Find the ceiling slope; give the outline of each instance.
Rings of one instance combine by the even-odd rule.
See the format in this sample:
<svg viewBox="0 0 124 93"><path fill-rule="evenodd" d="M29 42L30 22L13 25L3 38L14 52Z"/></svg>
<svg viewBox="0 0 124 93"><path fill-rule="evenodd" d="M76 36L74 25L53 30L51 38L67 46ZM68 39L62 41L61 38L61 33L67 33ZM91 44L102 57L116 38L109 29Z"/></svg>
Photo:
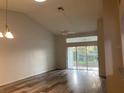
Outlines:
<svg viewBox="0 0 124 93"><path fill-rule="evenodd" d="M54 33L61 33L62 31L66 31L78 33L78 32L95 31L97 28L97 20L100 16L100 15L102 8L102 0L47 0L46 2L42 3L37 3L33 0L9 0L9 10L20 12L22 12L28 15L32 18L36 20L38 22L43 26L45 27ZM56 8L60 6L62 6L63 7L65 11L63 12L67 15L66 16L62 15ZM5 0L0 0L0 7L2 10L5 6Z"/></svg>

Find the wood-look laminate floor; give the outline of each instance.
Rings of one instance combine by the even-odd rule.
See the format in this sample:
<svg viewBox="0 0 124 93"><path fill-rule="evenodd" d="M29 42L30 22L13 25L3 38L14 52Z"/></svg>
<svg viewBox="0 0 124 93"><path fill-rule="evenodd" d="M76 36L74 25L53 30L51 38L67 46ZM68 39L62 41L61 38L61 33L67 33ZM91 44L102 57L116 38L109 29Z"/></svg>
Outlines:
<svg viewBox="0 0 124 93"><path fill-rule="evenodd" d="M4 86L1 92L0 93L105 93L104 90L104 80L100 79L97 72L96 71L92 71L76 70L60 70L56 71L50 72L40 76L38 76L34 78L28 80L24 80L18 83L12 85Z"/></svg>

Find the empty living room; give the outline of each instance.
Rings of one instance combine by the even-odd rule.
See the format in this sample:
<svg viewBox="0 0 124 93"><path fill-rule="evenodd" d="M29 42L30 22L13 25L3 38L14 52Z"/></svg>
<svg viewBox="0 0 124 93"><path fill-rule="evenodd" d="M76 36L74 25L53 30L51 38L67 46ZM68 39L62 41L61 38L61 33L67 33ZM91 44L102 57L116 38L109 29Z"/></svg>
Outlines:
<svg viewBox="0 0 124 93"><path fill-rule="evenodd" d="M124 93L124 29L124 0L0 0L0 93Z"/></svg>

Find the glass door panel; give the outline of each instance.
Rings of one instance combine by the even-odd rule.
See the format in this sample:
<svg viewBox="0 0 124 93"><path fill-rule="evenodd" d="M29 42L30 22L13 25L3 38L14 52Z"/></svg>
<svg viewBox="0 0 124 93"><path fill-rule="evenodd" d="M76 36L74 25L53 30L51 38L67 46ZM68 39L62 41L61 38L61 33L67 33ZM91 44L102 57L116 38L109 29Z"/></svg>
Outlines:
<svg viewBox="0 0 124 93"><path fill-rule="evenodd" d="M88 66L88 70L98 70L98 51L97 46L87 46L87 58Z"/></svg>
<svg viewBox="0 0 124 93"><path fill-rule="evenodd" d="M87 69L87 50L85 46L80 46L82 47L77 47L77 68L80 69Z"/></svg>
<svg viewBox="0 0 124 93"><path fill-rule="evenodd" d="M76 59L76 55L77 51L76 53L76 47L69 47L68 50L68 68L71 69L76 69L77 68Z"/></svg>

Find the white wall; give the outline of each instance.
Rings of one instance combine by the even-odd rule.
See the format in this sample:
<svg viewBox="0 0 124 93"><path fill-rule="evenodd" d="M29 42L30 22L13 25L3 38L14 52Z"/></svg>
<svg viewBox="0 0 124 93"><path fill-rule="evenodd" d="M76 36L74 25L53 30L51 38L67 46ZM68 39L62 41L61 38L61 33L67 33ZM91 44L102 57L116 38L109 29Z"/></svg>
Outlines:
<svg viewBox="0 0 124 93"><path fill-rule="evenodd" d="M38 23L34 21L24 14L15 12L9 12L9 27L14 34L15 38L16 39L12 40L0 39L0 86L6 84L22 79L35 75L51 70L55 69L54 56L54 35L49 32L41 27ZM4 21L4 14L1 10L0 15L0 31L3 31L4 28L3 27L5 22Z"/></svg>

